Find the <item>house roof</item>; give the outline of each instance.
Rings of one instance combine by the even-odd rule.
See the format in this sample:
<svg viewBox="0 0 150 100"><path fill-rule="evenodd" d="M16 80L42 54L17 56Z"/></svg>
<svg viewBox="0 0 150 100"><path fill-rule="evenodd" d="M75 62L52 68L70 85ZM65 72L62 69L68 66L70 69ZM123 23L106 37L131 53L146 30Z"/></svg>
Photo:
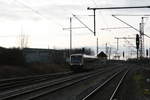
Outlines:
<svg viewBox="0 0 150 100"><path fill-rule="evenodd" d="M101 57L107 57L107 56L103 51L101 52L96 56Z"/></svg>

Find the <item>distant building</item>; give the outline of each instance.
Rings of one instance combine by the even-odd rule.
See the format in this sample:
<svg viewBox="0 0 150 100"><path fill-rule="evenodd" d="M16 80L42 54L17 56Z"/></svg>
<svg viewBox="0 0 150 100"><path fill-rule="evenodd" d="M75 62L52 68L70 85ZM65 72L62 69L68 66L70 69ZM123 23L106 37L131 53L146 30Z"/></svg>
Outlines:
<svg viewBox="0 0 150 100"><path fill-rule="evenodd" d="M26 63L33 63L37 62L44 63L66 63L68 59L70 54L69 53L70 50L68 49L58 49L60 50L52 49L46 49L30 48L24 48L23 50L23 54L25 58ZM74 49L73 48L72 53L82 53L82 50L80 49ZM92 52L88 49L88 51L86 48L85 52L88 53Z"/></svg>
<svg viewBox="0 0 150 100"><path fill-rule="evenodd" d="M97 55L98 58L103 60L107 60L107 56L103 51L101 52Z"/></svg>
<svg viewBox="0 0 150 100"><path fill-rule="evenodd" d="M26 61L26 63L32 63L36 62L45 63L61 63L59 62L63 63L62 62L64 63L67 55L67 51L63 50L46 49L31 48L24 48L23 51L24 56Z"/></svg>
<svg viewBox="0 0 150 100"><path fill-rule="evenodd" d="M23 48L23 53L25 57L26 63L40 62L45 62L43 63L49 62L49 59L50 53L48 49L37 49L29 48L25 48L24 50Z"/></svg>

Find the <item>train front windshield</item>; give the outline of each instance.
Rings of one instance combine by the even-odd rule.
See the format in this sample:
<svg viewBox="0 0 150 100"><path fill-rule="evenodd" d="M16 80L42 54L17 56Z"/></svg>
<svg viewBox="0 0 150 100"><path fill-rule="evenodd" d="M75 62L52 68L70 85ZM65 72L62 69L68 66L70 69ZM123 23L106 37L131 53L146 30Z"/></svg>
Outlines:
<svg viewBox="0 0 150 100"><path fill-rule="evenodd" d="M81 63L82 61L82 56L71 56L71 63Z"/></svg>

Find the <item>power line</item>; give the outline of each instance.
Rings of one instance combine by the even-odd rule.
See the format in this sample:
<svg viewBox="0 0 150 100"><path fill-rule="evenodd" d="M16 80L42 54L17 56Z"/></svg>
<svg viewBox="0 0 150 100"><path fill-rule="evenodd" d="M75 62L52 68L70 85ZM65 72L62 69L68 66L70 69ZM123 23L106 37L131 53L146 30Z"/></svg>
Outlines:
<svg viewBox="0 0 150 100"><path fill-rule="evenodd" d="M137 14L138 15L126 14L115 14L115 16L150 16L149 14L140 15L139 13L139 15Z"/></svg>
<svg viewBox="0 0 150 100"><path fill-rule="evenodd" d="M100 14L104 23L108 29L108 24L105 18L102 13L102 11L99 11ZM95 5L96 7L97 5L95 1L96 0L90 0L92 1L93 1L93 2ZM94 16L94 15L93 14L93 16Z"/></svg>
<svg viewBox="0 0 150 100"><path fill-rule="evenodd" d="M39 12L39 11L34 9L28 5L23 3L24 2L17 1L19 0L13 0L16 2L20 4L26 8L30 9L31 11L44 18L47 19L47 18L40 13Z"/></svg>
<svg viewBox="0 0 150 100"><path fill-rule="evenodd" d="M75 15L72 16L75 18L83 25L90 31L93 33L94 33L92 29L91 29L85 24Z"/></svg>
<svg viewBox="0 0 150 100"><path fill-rule="evenodd" d="M112 15L113 17L120 21L128 26L130 26L130 27L138 32L140 32L140 30L136 28L124 21L119 18L115 15ZM145 34L142 35L144 35L149 38L150 38L150 36L149 36Z"/></svg>
<svg viewBox="0 0 150 100"><path fill-rule="evenodd" d="M94 14L94 36L96 33L96 18L95 11L98 10L105 10L118 9L129 9L142 8L150 8L150 6L135 6L133 7L108 7L98 8L94 8L88 7L87 10L93 10Z"/></svg>
<svg viewBox="0 0 150 100"><path fill-rule="evenodd" d="M50 19L42 15L39 11L34 9L30 6L24 3L17 0L13 0L16 2L28 9L29 9L36 14L43 18L47 20L50 20ZM54 20L51 19L51 22L52 21L55 23L60 26L63 27L62 25L58 23L59 22L54 22Z"/></svg>
<svg viewBox="0 0 150 100"><path fill-rule="evenodd" d="M134 27L126 22L122 20L114 15L112 15L113 17L120 21L128 26L129 26L135 30L139 32L139 30Z"/></svg>
<svg viewBox="0 0 150 100"><path fill-rule="evenodd" d="M13 37L17 37L17 35L2 35L4 36L0 36L0 38L6 38Z"/></svg>
<svg viewBox="0 0 150 100"><path fill-rule="evenodd" d="M87 27L72 27L71 29L79 29L85 28ZM63 30L71 30L69 29L71 28L63 28Z"/></svg>
<svg viewBox="0 0 150 100"><path fill-rule="evenodd" d="M101 28L101 30L105 30L114 29L121 29L132 28L130 27L110 27L106 28Z"/></svg>

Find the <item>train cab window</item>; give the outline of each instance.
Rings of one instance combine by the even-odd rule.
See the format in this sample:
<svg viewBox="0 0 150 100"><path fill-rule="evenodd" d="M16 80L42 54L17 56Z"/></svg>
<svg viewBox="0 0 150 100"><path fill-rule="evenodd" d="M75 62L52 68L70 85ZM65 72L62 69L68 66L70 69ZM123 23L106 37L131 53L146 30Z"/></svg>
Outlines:
<svg viewBox="0 0 150 100"><path fill-rule="evenodd" d="M71 62L74 63L78 63L82 62L82 56L71 56Z"/></svg>

